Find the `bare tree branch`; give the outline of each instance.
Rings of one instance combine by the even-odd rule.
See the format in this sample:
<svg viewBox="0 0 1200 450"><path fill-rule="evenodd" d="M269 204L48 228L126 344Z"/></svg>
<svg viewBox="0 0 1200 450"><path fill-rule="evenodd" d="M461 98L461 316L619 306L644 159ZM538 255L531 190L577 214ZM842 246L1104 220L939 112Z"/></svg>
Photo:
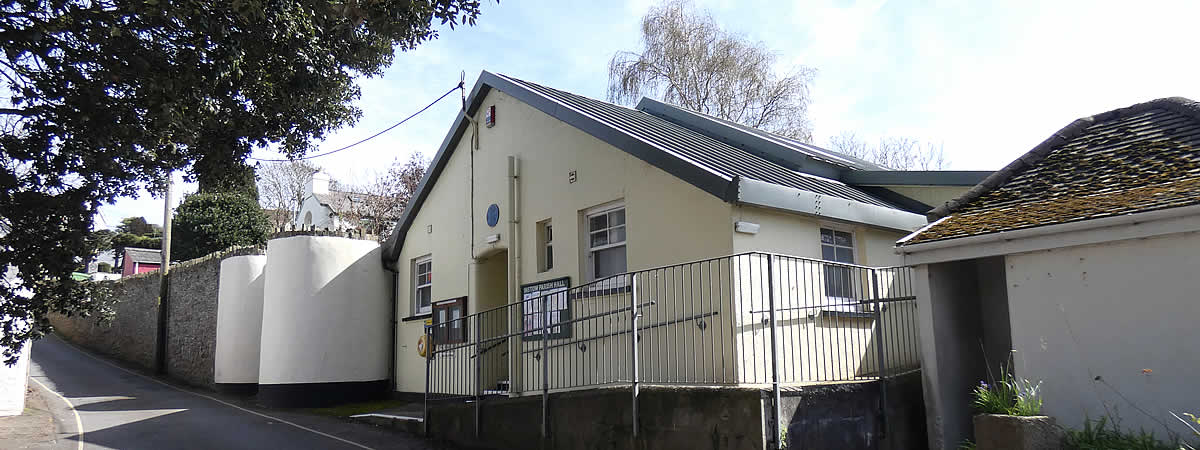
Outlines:
<svg viewBox="0 0 1200 450"><path fill-rule="evenodd" d="M682 107L804 141L811 141L811 125L807 119L808 87L815 73L811 68L801 67L781 77L776 75L775 56L762 44L722 30L708 13L695 11L689 0L668 0L652 8L642 19L643 50L639 52L618 51L609 62L608 100L632 106L643 96L655 97Z"/></svg>
<svg viewBox="0 0 1200 450"><path fill-rule="evenodd" d="M908 137L889 137L881 138L878 144L873 147L868 145L853 132L846 131L830 139L830 148L843 154L896 170L945 170L949 165L942 143L922 142L916 139Z"/></svg>

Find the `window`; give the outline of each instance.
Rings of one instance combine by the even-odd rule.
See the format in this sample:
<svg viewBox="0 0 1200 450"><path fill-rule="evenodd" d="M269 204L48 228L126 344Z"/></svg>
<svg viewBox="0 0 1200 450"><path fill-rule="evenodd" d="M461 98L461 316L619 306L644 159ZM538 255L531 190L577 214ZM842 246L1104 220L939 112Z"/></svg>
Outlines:
<svg viewBox="0 0 1200 450"><path fill-rule="evenodd" d="M467 327L464 318L466 314L466 306L467 296L453 299L440 301L432 305L433 345L462 343L467 341Z"/></svg>
<svg viewBox="0 0 1200 450"><path fill-rule="evenodd" d="M623 206L609 206L603 209L598 209L586 215L588 233L587 237L588 279L595 280L622 273L627 272L626 249L626 229L625 210Z"/></svg>
<svg viewBox="0 0 1200 450"><path fill-rule="evenodd" d="M537 223L538 255L538 266L539 272L546 272L554 268L553 241L553 227L551 221L548 219Z"/></svg>
<svg viewBox="0 0 1200 450"><path fill-rule="evenodd" d="M820 228L821 240L822 260L850 264L855 263L853 233L843 231ZM854 298L853 269L849 267L825 265L824 272L825 295L831 297Z"/></svg>
<svg viewBox="0 0 1200 450"><path fill-rule="evenodd" d="M413 261L413 284L414 288L413 295L413 300L414 314L424 314L430 312L432 295L432 261L431 256L427 256L418 258Z"/></svg>

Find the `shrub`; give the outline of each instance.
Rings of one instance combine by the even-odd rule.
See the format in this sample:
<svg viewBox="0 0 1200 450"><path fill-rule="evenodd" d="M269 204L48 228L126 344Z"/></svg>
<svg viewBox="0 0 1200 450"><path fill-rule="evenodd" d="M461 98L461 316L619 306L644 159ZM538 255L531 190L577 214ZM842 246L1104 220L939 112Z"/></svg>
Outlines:
<svg viewBox="0 0 1200 450"><path fill-rule="evenodd" d="M269 220L255 199L247 195L238 193L199 193L187 196L176 212L173 228L172 259L188 260L239 245L259 245L265 242L270 229Z"/></svg>

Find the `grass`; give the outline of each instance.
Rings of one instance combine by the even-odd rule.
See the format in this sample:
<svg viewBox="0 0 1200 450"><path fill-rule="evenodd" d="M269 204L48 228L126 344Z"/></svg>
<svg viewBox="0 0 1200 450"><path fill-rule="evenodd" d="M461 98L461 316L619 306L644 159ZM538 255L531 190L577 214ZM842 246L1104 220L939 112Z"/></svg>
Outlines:
<svg viewBox="0 0 1200 450"><path fill-rule="evenodd" d="M1083 429L1077 430L1067 430L1063 448L1067 450L1176 450L1181 448L1179 442L1169 442L1158 439L1153 434L1143 429L1136 432L1128 430L1122 430L1115 423L1111 423L1106 416L1094 421L1090 419L1085 420Z"/></svg>
<svg viewBox="0 0 1200 450"><path fill-rule="evenodd" d="M374 412L385 409L401 407L411 405L412 401L396 400L378 400L358 403L351 403L322 408L309 408L304 410L308 412L326 416L343 417Z"/></svg>

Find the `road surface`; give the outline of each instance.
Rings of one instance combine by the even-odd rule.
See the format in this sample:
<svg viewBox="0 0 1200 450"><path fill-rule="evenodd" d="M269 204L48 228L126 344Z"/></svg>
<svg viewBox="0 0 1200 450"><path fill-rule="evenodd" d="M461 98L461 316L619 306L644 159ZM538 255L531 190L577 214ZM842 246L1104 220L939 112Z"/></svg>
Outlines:
<svg viewBox="0 0 1200 450"><path fill-rule="evenodd" d="M55 449L381 449L387 448L416 449L435 448L427 442L409 435L332 418L285 411L260 409L234 399L167 383L145 376L83 351L52 335L34 343L32 351L31 384L40 389L57 423L56 440L36 447Z"/></svg>

